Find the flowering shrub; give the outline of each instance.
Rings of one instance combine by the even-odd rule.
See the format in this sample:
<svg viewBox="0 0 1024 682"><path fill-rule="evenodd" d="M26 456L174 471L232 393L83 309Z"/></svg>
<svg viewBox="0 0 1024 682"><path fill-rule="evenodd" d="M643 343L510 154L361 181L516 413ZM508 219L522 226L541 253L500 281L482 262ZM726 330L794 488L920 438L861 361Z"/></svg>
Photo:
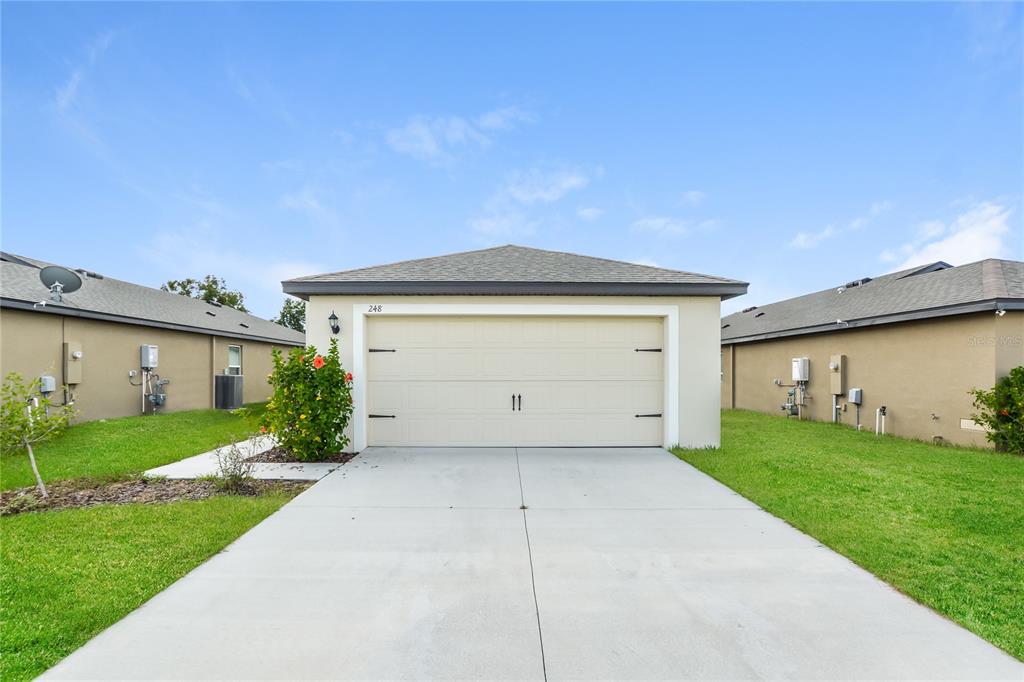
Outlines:
<svg viewBox="0 0 1024 682"><path fill-rule="evenodd" d="M294 454L296 458L305 461L314 461L343 450L349 441L344 432L352 414L351 374L346 374L341 366L336 341L332 341L327 355L319 355L313 346L302 349L293 349L285 357L278 349L273 352L274 369L268 378L274 392L260 420L260 432L272 434L281 446Z"/></svg>
<svg viewBox="0 0 1024 682"><path fill-rule="evenodd" d="M998 380L993 388L988 391L978 389L971 392L974 397L974 406L981 411L971 417L988 428L987 438L1002 450L1024 455L1024 366L1018 366L1010 371L1008 375Z"/></svg>

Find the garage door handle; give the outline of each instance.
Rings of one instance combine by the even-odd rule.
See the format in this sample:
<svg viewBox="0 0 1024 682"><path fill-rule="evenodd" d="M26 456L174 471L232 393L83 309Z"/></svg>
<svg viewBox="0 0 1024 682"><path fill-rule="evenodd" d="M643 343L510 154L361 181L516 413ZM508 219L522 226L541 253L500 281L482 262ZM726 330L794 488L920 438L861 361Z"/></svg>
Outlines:
<svg viewBox="0 0 1024 682"><path fill-rule="evenodd" d="M369 348L367 352L374 353L392 353L396 352L396 349Z"/></svg>
<svg viewBox="0 0 1024 682"><path fill-rule="evenodd" d="M519 405L518 406L518 410L521 411L522 403L522 397L520 393L518 396Z"/></svg>
<svg viewBox="0 0 1024 682"><path fill-rule="evenodd" d="M649 414L636 414L634 418L658 418L662 417L662 413L653 413Z"/></svg>
<svg viewBox="0 0 1024 682"><path fill-rule="evenodd" d="M662 348L635 348L634 351L637 352L662 352Z"/></svg>
<svg viewBox="0 0 1024 682"><path fill-rule="evenodd" d="M512 405L512 411L516 411L516 397L514 393L513 393L511 397Z"/></svg>
<svg viewBox="0 0 1024 682"><path fill-rule="evenodd" d="M368 417L369 418L373 419L378 418L390 418L392 419L396 418L396 415L374 414L369 414Z"/></svg>

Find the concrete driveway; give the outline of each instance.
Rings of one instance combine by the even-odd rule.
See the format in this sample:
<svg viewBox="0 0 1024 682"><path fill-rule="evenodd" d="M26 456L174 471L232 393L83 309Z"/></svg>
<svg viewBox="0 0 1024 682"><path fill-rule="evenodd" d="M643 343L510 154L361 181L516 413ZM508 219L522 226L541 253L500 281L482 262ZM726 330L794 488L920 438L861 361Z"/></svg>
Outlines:
<svg viewBox="0 0 1024 682"><path fill-rule="evenodd" d="M1024 665L958 626L918 604L661 449L371 449L320 482L204 564L49 671L48 678L445 679L892 678L1024 678Z"/></svg>

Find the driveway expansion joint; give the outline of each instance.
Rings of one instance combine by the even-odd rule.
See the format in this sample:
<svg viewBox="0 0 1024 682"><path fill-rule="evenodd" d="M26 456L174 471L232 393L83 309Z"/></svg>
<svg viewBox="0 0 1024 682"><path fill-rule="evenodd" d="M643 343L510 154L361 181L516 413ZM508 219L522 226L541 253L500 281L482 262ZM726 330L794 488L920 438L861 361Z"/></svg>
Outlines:
<svg viewBox="0 0 1024 682"><path fill-rule="evenodd" d="M540 650L543 675L545 682L547 682L547 670L546 659L544 650L543 633L536 588L536 582L531 548L527 515L527 507L523 490L523 485L519 459L518 448L514 448L516 463L517 477L519 482L521 501L520 509L522 510L525 536L528 554L528 558L530 569L531 584L537 621L538 635Z"/></svg>

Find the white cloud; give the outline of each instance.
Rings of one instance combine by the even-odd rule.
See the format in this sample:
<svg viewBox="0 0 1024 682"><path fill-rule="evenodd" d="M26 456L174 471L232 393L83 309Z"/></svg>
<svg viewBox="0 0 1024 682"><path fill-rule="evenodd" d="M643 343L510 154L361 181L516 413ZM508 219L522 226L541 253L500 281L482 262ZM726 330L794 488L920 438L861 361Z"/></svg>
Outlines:
<svg viewBox="0 0 1024 682"><path fill-rule="evenodd" d="M535 114L531 112L523 110L517 107L511 106L493 110L480 115L477 119L477 124L479 128L486 130L508 130L513 128L519 123L532 123L536 122L537 118Z"/></svg>
<svg viewBox="0 0 1024 682"><path fill-rule="evenodd" d="M552 169L533 168L526 171L514 171L508 175L503 191L506 196L519 203L527 205L538 203L553 203L572 191L586 187L589 182L589 177L579 170L566 168Z"/></svg>
<svg viewBox="0 0 1024 682"><path fill-rule="evenodd" d="M823 241L838 233L835 226L829 225L817 232L799 232L794 238L791 243L793 247L801 249L808 249L816 246Z"/></svg>
<svg viewBox="0 0 1024 682"><path fill-rule="evenodd" d="M268 161L261 162L260 166L262 170L268 173L300 173L304 168L303 162L297 159L280 159L282 160Z"/></svg>
<svg viewBox="0 0 1024 682"><path fill-rule="evenodd" d="M1007 2L991 2L975 3L956 5L961 18L959 25L966 29L965 41L968 54L973 61L1001 63L1005 59L1007 64L1019 65L1021 36L1020 29L1019 3Z"/></svg>
<svg viewBox="0 0 1024 682"><path fill-rule="evenodd" d="M604 213L603 209L596 207L578 207L575 215L582 220L590 222L599 219Z"/></svg>
<svg viewBox="0 0 1024 682"><path fill-rule="evenodd" d="M716 229L720 224L719 219L690 220L661 215L647 215L636 220L630 225L634 231L655 233L664 236L679 236L696 231L708 231Z"/></svg>
<svg viewBox="0 0 1024 682"><path fill-rule="evenodd" d="M874 201L865 213L850 220L845 226L832 224L826 225L823 229L816 231L800 231L792 240L790 245L794 248L801 249L809 249L818 246L821 242L844 233L860 230L867 226L873 219L886 213L892 209L893 204L889 201Z"/></svg>
<svg viewBox="0 0 1024 682"><path fill-rule="evenodd" d="M571 192L584 188L591 182L588 173L580 169L564 166L539 166L524 170L516 170L507 174L504 182L492 196L485 201L481 215L468 220L469 227L480 234L514 236L534 233L542 221L536 216L530 216L525 211L533 207L555 203Z"/></svg>
<svg viewBox="0 0 1024 682"><path fill-rule="evenodd" d="M942 260L956 264L968 263L988 258L1008 257L1009 248L1005 240L1010 233L1009 219L1011 211L1008 207L990 202L982 202L971 207L947 225L940 221L928 221L917 226L915 239L898 247L884 250L879 256L882 261L897 264L892 271L897 271Z"/></svg>
<svg viewBox="0 0 1024 682"><path fill-rule="evenodd" d="M77 97L78 89L83 78L83 68L80 67L73 70L67 81L61 86L56 89L55 102L58 109L63 112L65 110L77 101Z"/></svg>
<svg viewBox="0 0 1024 682"><path fill-rule="evenodd" d="M438 117L432 118L417 116L409 120L404 126L390 130L386 136L387 141L394 151L411 156L416 159L436 164L446 164L454 160L454 149L462 147L487 147L490 143L489 138L480 132L462 117Z"/></svg>
<svg viewBox="0 0 1024 682"><path fill-rule="evenodd" d="M469 222L470 228L483 235L495 237L514 237L535 234L539 221L530 219L518 211L496 211L473 218Z"/></svg>
<svg viewBox="0 0 1024 682"><path fill-rule="evenodd" d="M340 222L336 212L331 208L325 205L314 190L307 186L296 192L285 194L280 198L279 203L281 207L306 215L313 224L337 227Z"/></svg>
<svg viewBox="0 0 1024 682"><path fill-rule="evenodd" d="M340 128L332 131L330 135L333 139L340 141L344 145L351 145L355 140L355 136L347 130L341 129Z"/></svg>
<svg viewBox="0 0 1024 682"><path fill-rule="evenodd" d="M54 102L58 111L63 113L77 103L79 89L84 81L87 72L95 65L98 60L109 48L115 36L114 31L106 31L96 36L86 48L86 57L85 61L75 66L72 70L67 80L61 85L56 88Z"/></svg>
<svg viewBox="0 0 1024 682"><path fill-rule="evenodd" d="M387 143L394 151L437 166L447 166L455 161L460 151L485 149L493 142L489 134L514 129L518 123L532 123L537 119L533 114L515 107L506 107L486 112L473 120L458 116L413 116L402 126L388 130L386 134Z"/></svg>
<svg viewBox="0 0 1024 682"><path fill-rule="evenodd" d="M256 98L246 81L239 76L232 66L228 66L226 70L228 78L231 82L232 88L237 95L248 103L252 104L256 103Z"/></svg>
<svg viewBox="0 0 1024 682"><path fill-rule="evenodd" d="M637 231L651 232L664 235L680 235L688 233L693 226L690 221L664 216L648 216L638 219L632 223L632 228Z"/></svg>
<svg viewBox="0 0 1024 682"><path fill-rule="evenodd" d="M683 205L695 207L700 205L707 197L706 193L699 190L690 190L682 193L680 197L680 201Z"/></svg>
<svg viewBox="0 0 1024 682"><path fill-rule="evenodd" d="M883 214L889 211L893 208L893 202L886 200L882 201L877 201L872 203L869 209L869 215L873 217Z"/></svg>

